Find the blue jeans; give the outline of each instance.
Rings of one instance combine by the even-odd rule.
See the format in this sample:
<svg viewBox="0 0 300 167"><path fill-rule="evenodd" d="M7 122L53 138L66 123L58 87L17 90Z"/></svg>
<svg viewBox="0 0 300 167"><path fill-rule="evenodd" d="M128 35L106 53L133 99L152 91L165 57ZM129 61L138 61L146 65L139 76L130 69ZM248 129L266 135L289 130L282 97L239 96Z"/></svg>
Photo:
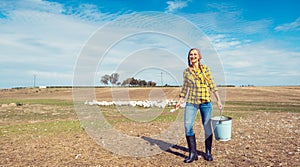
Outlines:
<svg viewBox="0 0 300 167"><path fill-rule="evenodd" d="M210 102L206 102L208 103L196 104L186 103L185 111L184 116L184 123L186 136L192 136L195 134L193 130L193 128L195 117L197 113L198 109L200 109L201 119L202 117L202 123L204 128L205 136L209 136L212 134L211 121L210 119L212 115L212 103Z"/></svg>

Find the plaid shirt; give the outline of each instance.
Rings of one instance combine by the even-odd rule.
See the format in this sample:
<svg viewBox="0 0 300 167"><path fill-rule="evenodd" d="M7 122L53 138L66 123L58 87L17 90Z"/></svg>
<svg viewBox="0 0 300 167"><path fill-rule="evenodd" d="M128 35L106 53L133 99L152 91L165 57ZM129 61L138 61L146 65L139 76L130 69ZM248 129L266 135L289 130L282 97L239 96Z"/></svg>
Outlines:
<svg viewBox="0 0 300 167"><path fill-rule="evenodd" d="M186 102L194 104L200 104L205 102L209 102L211 101L209 89L213 92L217 91L217 88L213 79L213 77L209 67L202 65L203 72L206 77L206 80L204 77L200 69L199 69L193 73L189 68L185 69L183 73L183 85L179 96L182 98L185 98L188 92L187 102L186 100Z"/></svg>

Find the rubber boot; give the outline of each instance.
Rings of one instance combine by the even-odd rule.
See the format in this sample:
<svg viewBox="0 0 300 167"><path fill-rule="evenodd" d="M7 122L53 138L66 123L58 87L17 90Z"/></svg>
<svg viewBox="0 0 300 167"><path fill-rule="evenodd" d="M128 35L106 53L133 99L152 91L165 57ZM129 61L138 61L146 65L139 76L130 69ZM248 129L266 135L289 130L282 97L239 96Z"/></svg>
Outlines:
<svg viewBox="0 0 300 167"><path fill-rule="evenodd" d="M189 157L184 160L185 163L190 163L194 161L198 160L198 156L196 148L196 142L195 135L191 136L186 136L187 144L188 142L189 153Z"/></svg>
<svg viewBox="0 0 300 167"><path fill-rule="evenodd" d="M213 135L209 135L211 136L206 137L205 142L205 149L206 155L205 153L204 159L208 161L213 161L213 158L211 152L212 147L212 143Z"/></svg>

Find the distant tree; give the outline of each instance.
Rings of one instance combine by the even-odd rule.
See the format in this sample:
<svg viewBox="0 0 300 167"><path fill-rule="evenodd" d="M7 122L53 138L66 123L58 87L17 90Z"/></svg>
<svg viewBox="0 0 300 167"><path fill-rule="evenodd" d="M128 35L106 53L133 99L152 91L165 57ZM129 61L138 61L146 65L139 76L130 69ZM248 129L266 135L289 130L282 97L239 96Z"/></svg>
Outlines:
<svg viewBox="0 0 300 167"><path fill-rule="evenodd" d="M137 86L138 84L138 80L133 77L132 77L130 81L130 85L133 86Z"/></svg>
<svg viewBox="0 0 300 167"><path fill-rule="evenodd" d="M109 79L110 83L113 85L115 85L119 79L119 74L118 73L115 73L111 74L111 75Z"/></svg>
<svg viewBox="0 0 300 167"><path fill-rule="evenodd" d="M154 87L158 84L155 82L150 82L152 83L151 86Z"/></svg>
<svg viewBox="0 0 300 167"><path fill-rule="evenodd" d="M156 85L156 83L151 81L147 81L140 79L135 79L133 76L132 78L128 78L123 81L121 85L122 86L142 86L142 87L146 86L155 87Z"/></svg>
<svg viewBox="0 0 300 167"><path fill-rule="evenodd" d="M156 83L152 81L148 81L147 84L147 86L154 87L156 86Z"/></svg>
<svg viewBox="0 0 300 167"><path fill-rule="evenodd" d="M106 84L104 85L108 85L108 81L110 80L110 75L107 75L107 74L101 77L101 83Z"/></svg>
<svg viewBox="0 0 300 167"><path fill-rule="evenodd" d="M130 85L130 83L132 79L133 78L128 78L124 80L121 85L122 86Z"/></svg>
<svg viewBox="0 0 300 167"><path fill-rule="evenodd" d="M147 86L147 82L144 80L140 80L139 78L138 83L138 85L143 87L146 86Z"/></svg>

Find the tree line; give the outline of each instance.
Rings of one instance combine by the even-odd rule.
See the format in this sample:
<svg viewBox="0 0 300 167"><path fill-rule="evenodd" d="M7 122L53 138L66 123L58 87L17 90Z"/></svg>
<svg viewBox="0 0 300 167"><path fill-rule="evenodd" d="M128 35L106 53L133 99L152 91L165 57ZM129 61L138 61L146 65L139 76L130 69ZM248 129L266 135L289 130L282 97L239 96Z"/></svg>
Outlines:
<svg viewBox="0 0 300 167"><path fill-rule="evenodd" d="M156 83L152 81L148 81L141 79L137 79L133 77L125 79L124 81L120 82L119 81L119 74L117 73L113 73L110 75L106 74L102 76L100 82L104 84L104 85L108 85L109 83L113 85L114 86L133 86L150 87L155 87L156 85Z"/></svg>

